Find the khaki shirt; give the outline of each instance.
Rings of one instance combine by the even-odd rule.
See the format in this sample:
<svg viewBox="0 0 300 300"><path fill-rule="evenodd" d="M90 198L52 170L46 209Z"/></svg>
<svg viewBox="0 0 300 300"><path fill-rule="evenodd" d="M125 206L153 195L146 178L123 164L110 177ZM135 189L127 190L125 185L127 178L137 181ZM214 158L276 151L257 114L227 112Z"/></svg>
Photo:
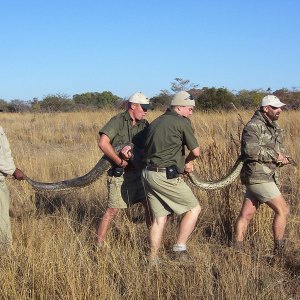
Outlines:
<svg viewBox="0 0 300 300"><path fill-rule="evenodd" d="M8 140L6 136L2 127L0 125L0 181L4 181L5 177L5 175L12 175L16 169L13 158L12 157L10 148Z"/></svg>
<svg viewBox="0 0 300 300"><path fill-rule="evenodd" d="M131 142L136 146L143 150L145 141L146 129L149 125L148 121L143 119L139 121L133 126L133 121L128 111L119 114L111 118L108 122L99 132L100 136L103 133L109 137L112 146L116 146L117 144Z"/></svg>
<svg viewBox="0 0 300 300"><path fill-rule="evenodd" d="M257 110L250 121L246 125L243 130L242 136L241 149L242 158L245 162L241 174L241 180L243 184L251 184L275 181L278 185L279 181L277 170L278 166L277 159L279 153L284 154L283 137L283 130L279 128L279 127L276 121L271 122L258 110Z"/></svg>
<svg viewBox="0 0 300 300"><path fill-rule="evenodd" d="M150 124L145 146L146 154L146 159L147 165L154 165L160 167L167 167L175 165L179 168L180 172L184 172L185 160L185 146L191 151L199 146L197 141L194 135L194 131L192 127L189 119L178 114L173 110L168 110L163 115L159 117Z"/></svg>
<svg viewBox="0 0 300 300"><path fill-rule="evenodd" d="M109 137L112 146L129 142L133 143L135 145L134 150L134 158L128 162L130 163L126 168L127 171L134 169L142 169L144 164L144 149L146 136L146 132L149 125L148 121L143 119L136 122L136 123L133 127L133 121L128 111L126 111L111 118L108 122L99 132L100 136L103 133Z"/></svg>

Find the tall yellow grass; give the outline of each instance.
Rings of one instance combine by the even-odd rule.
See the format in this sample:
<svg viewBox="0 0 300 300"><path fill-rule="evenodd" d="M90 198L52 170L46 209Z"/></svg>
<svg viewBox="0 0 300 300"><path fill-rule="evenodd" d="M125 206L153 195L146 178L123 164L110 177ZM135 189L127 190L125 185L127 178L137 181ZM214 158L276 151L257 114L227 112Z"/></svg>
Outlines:
<svg viewBox="0 0 300 300"><path fill-rule="evenodd" d="M139 220L142 215L141 207L136 206L120 215L107 235L107 245L99 251L94 249L95 227L104 211L106 199L106 180L105 176L90 186L76 191L40 195L34 192L26 182L7 180L11 193L11 206L14 246L10 253L2 253L0 263L0 299L300 299L299 277L300 273L299 242L300 225L299 208L299 167L282 167L282 191L291 207L291 213L288 224L287 239L289 243L285 260L280 262L272 262L265 257L272 253L271 221L273 214L267 207L262 206L250 226L246 238L246 250L242 254L229 247L232 238L234 222L239 212L243 196L243 188L238 180L230 186L218 191L209 192L193 189L201 204L202 211L194 232L189 243L189 249L196 262L192 265L180 264L169 257L168 252L175 240L178 217L171 218L166 228L162 262L158 267L150 268L146 262L148 247L148 235L146 225ZM39 181L51 182L82 175L92 168L102 155L97 147L98 131L117 111L102 111L96 112L37 114L0 114L0 124L5 130L9 139L16 164L30 177ZM241 119L246 123L254 112L244 111L239 114L235 113L196 113L191 117L203 155L196 161L196 168L202 178L217 179L228 171L238 156L240 135L243 127ZM288 154L300 162L300 112L284 112L280 120L281 126L286 129L286 145ZM161 113L151 111L147 117L150 122Z"/></svg>

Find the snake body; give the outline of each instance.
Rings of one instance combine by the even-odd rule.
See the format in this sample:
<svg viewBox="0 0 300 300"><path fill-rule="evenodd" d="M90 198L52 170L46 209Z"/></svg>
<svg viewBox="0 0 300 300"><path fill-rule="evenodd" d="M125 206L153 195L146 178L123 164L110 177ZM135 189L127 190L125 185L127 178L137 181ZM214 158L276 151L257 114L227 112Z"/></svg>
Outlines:
<svg viewBox="0 0 300 300"><path fill-rule="evenodd" d="M231 170L227 175L220 179L216 181L204 181L200 179L199 179L197 174L193 172L188 174L188 176L191 181L197 188L205 190L213 190L220 189L232 183L233 183L240 173L243 166L243 160L239 157L235 163Z"/></svg>
<svg viewBox="0 0 300 300"><path fill-rule="evenodd" d="M67 180L56 182L48 183L35 181L26 176L25 179L35 190L43 191L56 191L71 190L76 188L80 188L88 185L92 183L98 179L109 167L110 163L108 159L104 157L102 157L93 168L87 173L83 176Z"/></svg>
<svg viewBox="0 0 300 300"><path fill-rule="evenodd" d="M107 157L103 156L101 158L94 167L94 168L84 175L80 177L62 181L49 183L35 181L26 176L25 179L35 190L44 191L61 191L70 190L87 186L96 181L99 177L103 175L106 170L111 166L111 161ZM187 174L189 179L197 188L204 190L213 190L220 189L234 182L240 173L243 166L243 161L240 156L236 161L230 172L227 175L220 179L215 181L204 181L200 179L198 175L195 172ZM115 150L118 153L124 146L129 145L134 146L130 143L116 145ZM297 164L293 159L289 157L289 160L291 164L296 166ZM132 151L134 152L134 147Z"/></svg>
<svg viewBox="0 0 300 300"><path fill-rule="evenodd" d="M91 170L83 176L67 180L56 182L49 183L36 181L26 176L25 179L35 190L44 191L61 191L72 190L72 189L84 187L89 185L95 181L111 166L111 162L106 156L102 156L101 158ZM115 149L116 152L120 151L124 146L129 145L128 144L121 144L116 146Z"/></svg>

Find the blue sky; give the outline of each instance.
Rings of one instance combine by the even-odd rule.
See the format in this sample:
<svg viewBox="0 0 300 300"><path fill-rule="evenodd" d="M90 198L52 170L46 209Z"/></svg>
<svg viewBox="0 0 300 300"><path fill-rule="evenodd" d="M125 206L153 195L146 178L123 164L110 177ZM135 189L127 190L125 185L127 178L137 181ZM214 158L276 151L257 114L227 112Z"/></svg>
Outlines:
<svg viewBox="0 0 300 300"><path fill-rule="evenodd" d="M30 100L35 97L41 99L49 94L61 93L71 96L78 93L110 91L121 97L127 97L135 91L141 91L150 97L159 94L160 90L170 88L170 82L177 77L189 79L200 87L224 87L230 90L253 89L261 89L300 88L300 0L290 0L280 1L272 0L224 1L178 0L103 1L99 0L71 1L62 0L42 1L25 0L19 1L2 1L0 12L0 98L8 101L13 99Z"/></svg>

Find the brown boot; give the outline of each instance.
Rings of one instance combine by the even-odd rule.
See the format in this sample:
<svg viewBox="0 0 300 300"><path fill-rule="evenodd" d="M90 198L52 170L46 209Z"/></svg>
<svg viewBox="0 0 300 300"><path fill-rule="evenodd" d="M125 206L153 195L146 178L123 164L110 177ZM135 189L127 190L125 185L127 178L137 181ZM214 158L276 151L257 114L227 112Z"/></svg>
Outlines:
<svg viewBox="0 0 300 300"><path fill-rule="evenodd" d="M282 257L284 256L285 248L285 241L283 240L275 240L274 243L274 252L273 250L274 256Z"/></svg>

